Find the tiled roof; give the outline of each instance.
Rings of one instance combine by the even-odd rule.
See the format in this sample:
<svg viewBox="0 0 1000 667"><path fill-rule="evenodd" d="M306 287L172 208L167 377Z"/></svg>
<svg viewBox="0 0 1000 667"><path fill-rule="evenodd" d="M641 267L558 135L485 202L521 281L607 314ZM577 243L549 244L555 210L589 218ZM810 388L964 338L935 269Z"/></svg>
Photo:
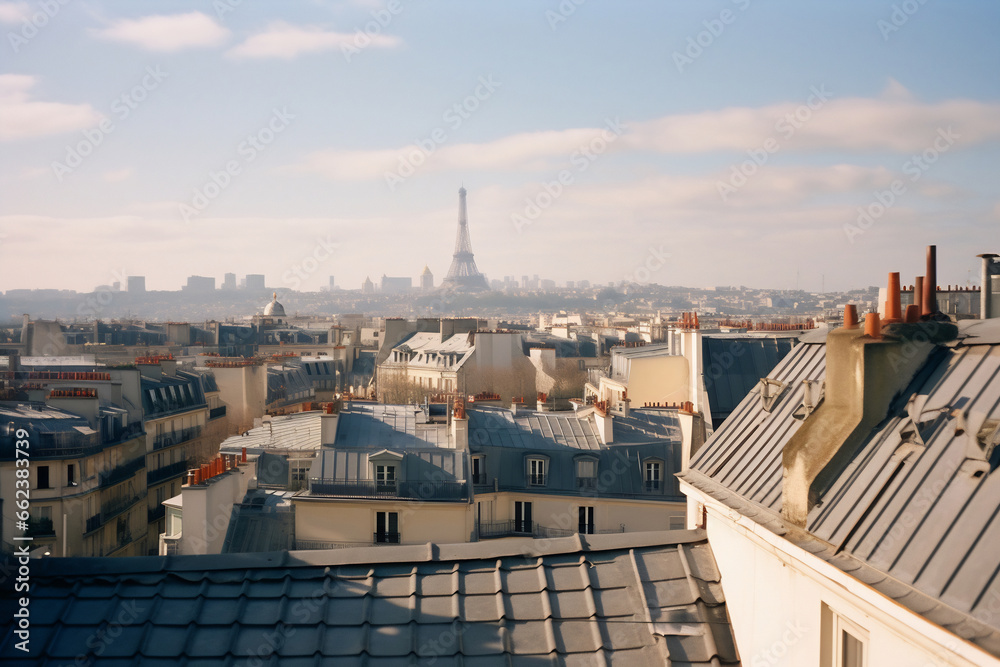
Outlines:
<svg viewBox="0 0 1000 667"><path fill-rule="evenodd" d="M869 433L852 461L809 514L806 527L810 538L841 560L830 560L850 572L863 564L873 573L869 578L892 583L895 598L932 621L1000 656L1000 617L994 611L1000 595L1000 553L996 548L1000 535L1000 474L996 466L1000 448L989 451L981 441L997 441L1000 428L1000 319L988 322L960 323L960 338L933 353L907 390L895 399L886 419ZM693 459L685 480L730 504L747 501L756 521L781 523L782 449L802 423L791 416L802 403L802 379L823 380L825 368L825 344L805 343L797 346L770 376L789 385L769 414L762 408L758 390L754 390Z"/></svg>
<svg viewBox="0 0 1000 667"><path fill-rule="evenodd" d="M711 550L701 530L558 538L542 542L520 539L480 543L243 555L147 557L128 559L51 559L32 562L31 653L23 656L12 646L17 640L9 623L0 646L6 665L136 665L241 665L256 657L261 665L384 665L423 664L476 666L501 664L630 665L727 665L739 664L718 573ZM13 599L0 599L0 613L9 618L14 611Z"/></svg>

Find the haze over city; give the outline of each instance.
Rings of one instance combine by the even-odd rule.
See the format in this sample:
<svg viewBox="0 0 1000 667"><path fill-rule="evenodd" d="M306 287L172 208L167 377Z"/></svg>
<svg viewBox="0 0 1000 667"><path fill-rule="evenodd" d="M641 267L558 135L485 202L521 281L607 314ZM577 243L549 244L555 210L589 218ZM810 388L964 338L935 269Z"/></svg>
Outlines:
<svg viewBox="0 0 1000 667"><path fill-rule="evenodd" d="M297 289L316 290L333 274L341 286L356 290L367 275L417 275L425 264L443 277L453 254L457 187L468 188L471 238L479 268L491 279L538 274L556 280L623 281L696 286L738 284L779 289L844 290L882 283L886 264L915 273L917 249L948 237L939 256L942 277L973 282L984 239L995 239L1000 207L994 175L1000 124L996 3L767 3L738 0L708 3L444 2L171 3L0 3L0 22L9 50L0 69L0 170L0 286L91 290L125 275L146 275L148 290L179 289L187 276L258 273L279 277L322 247L338 246ZM652 250L671 257L660 269L636 276Z"/></svg>

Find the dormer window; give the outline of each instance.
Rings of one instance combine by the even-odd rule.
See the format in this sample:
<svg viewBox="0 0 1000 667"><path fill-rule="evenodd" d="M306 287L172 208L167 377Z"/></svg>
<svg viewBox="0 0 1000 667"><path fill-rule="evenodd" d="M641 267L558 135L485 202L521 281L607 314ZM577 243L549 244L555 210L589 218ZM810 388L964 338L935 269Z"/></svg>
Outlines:
<svg viewBox="0 0 1000 667"><path fill-rule="evenodd" d="M645 488L646 492L653 491L660 491L662 482L662 462L658 460L646 460L643 465Z"/></svg>
<svg viewBox="0 0 1000 667"><path fill-rule="evenodd" d="M597 474L597 459L589 457L581 457L576 459L576 478L577 488L582 489L592 489L596 488Z"/></svg>
<svg viewBox="0 0 1000 667"><path fill-rule="evenodd" d="M528 469L528 482L529 486L545 486L547 482L547 459L539 457L529 457L527 461Z"/></svg>

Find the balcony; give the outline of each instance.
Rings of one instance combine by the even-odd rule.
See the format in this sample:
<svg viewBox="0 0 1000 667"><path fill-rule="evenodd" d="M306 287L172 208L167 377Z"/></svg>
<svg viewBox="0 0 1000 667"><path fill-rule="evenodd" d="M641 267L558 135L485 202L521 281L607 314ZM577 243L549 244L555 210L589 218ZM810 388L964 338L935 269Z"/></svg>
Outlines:
<svg viewBox="0 0 1000 667"><path fill-rule="evenodd" d="M529 486L545 486L546 484L547 476L544 474L529 474Z"/></svg>
<svg viewBox="0 0 1000 667"><path fill-rule="evenodd" d="M400 533L376 532L373 535L373 544L400 544Z"/></svg>
<svg viewBox="0 0 1000 667"><path fill-rule="evenodd" d="M186 461L180 461L152 470L147 470L147 487L178 476L185 474L189 468Z"/></svg>
<svg viewBox="0 0 1000 667"><path fill-rule="evenodd" d="M216 408L211 408L209 412L209 420L211 420L222 417L226 416L226 410L227 406L224 405Z"/></svg>
<svg viewBox="0 0 1000 667"><path fill-rule="evenodd" d="M319 550L340 549L361 547L382 546L396 546L401 544L401 541L391 542L380 542L376 541L370 542L334 542L296 539L294 546L295 550Z"/></svg>
<svg viewBox="0 0 1000 667"><path fill-rule="evenodd" d="M344 498L371 499L411 499L429 501L460 501L469 499L468 485L463 481L447 482L418 481L412 482L404 481L345 480L310 478L310 496L328 496Z"/></svg>
<svg viewBox="0 0 1000 667"><path fill-rule="evenodd" d="M202 426L196 426L165 433L159 435L154 438L153 447L154 451L160 449L192 440L200 436L202 430Z"/></svg>
<svg viewBox="0 0 1000 667"><path fill-rule="evenodd" d="M523 521L512 520L508 521L488 522L479 522L476 532L478 540L511 537L555 538L571 536L585 531L546 527L531 521ZM613 529L592 530L586 531L586 534L613 534L626 532L623 523L619 528Z"/></svg>
<svg viewBox="0 0 1000 667"><path fill-rule="evenodd" d="M165 505L159 504L153 508L148 510L147 515L147 522L151 524L165 516Z"/></svg>
<svg viewBox="0 0 1000 667"><path fill-rule="evenodd" d="M100 512L92 516L86 520L85 529L85 533L90 533L100 528L102 524Z"/></svg>
<svg viewBox="0 0 1000 667"><path fill-rule="evenodd" d="M43 518L39 519L29 519L27 531L25 533L26 536L42 538L45 537L55 537L55 532L52 519Z"/></svg>
<svg viewBox="0 0 1000 667"><path fill-rule="evenodd" d="M120 498L102 504L101 514L102 522L106 522L115 516L122 513L140 501L144 496L138 494L133 496Z"/></svg>
<svg viewBox="0 0 1000 667"><path fill-rule="evenodd" d="M594 477L576 477L576 487L581 490L585 490L592 491L596 489L597 483L597 479Z"/></svg>
<svg viewBox="0 0 1000 667"><path fill-rule="evenodd" d="M145 457L141 456L120 464L111 470L99 473L99 484L101 488L112 486L133 476L145 466Z"/></svg>

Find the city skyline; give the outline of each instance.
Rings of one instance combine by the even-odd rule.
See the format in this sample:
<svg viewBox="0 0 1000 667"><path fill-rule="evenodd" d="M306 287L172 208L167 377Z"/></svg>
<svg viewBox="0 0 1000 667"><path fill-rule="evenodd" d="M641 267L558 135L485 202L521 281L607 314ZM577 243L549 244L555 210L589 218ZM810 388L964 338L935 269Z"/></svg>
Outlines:
<svg viewBox="0 0 1000 667"><path fill-rule="evenodd" d="M148 276L147 290L176 289L187 276L260 273L279 279L272 287L317 291L334 274L342 287L359 286L367 275L417 275L426 263L440 282L452 258L455 221L454 192L462 183L469 191L469 219L478 266L490 279L541 273L563 285L568 280L698 286L745 285L760 288L841 291L883 283L885 264L916 276L915 249L938 243L942 276L976 285L977 253L994 250L1000 200L989 174L1000 135L1000 84L993 75L1000 51L990 33L1000 9L984 1L953 6L849 2L834 7L738 0L697 6L508 3L501 8L446 3L428 7L400 2L320 2L275 6L243 2L158 7L117 2L58 5L54 11L28 2L0 2L0 22L11 50L0 72L3 188L0 207L0 287L89 290L122 274ZM311 258L318 267L295 287L281 278ZM670 258L653 271L641 270L654 255Z"/></svg>

